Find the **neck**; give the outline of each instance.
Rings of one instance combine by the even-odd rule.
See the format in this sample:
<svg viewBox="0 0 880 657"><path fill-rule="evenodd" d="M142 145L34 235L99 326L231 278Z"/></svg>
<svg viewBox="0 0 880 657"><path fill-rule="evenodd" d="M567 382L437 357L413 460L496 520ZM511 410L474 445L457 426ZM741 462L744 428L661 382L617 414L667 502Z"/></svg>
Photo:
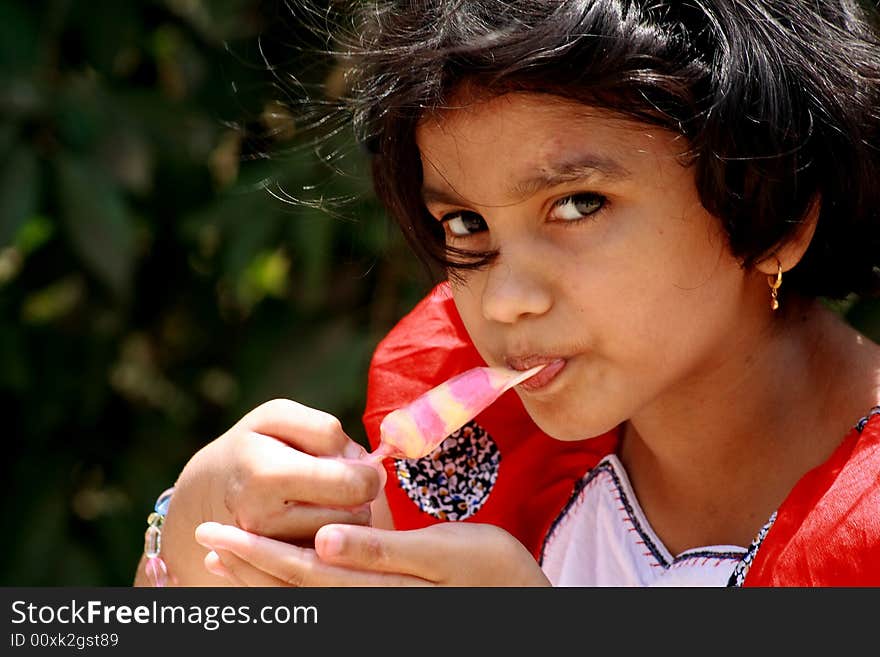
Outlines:
<svg viewBox="0 0 880 657"><path fill-rule="evenodd" d="M850 428L877 400L877 348L816 301L797 307L775 326L759 330L758 339L723 350L728 356L637 413L624 427L620 455L651 525L673 553L701 545L724 544L747 545L802 475L828 458Z"/></svg>

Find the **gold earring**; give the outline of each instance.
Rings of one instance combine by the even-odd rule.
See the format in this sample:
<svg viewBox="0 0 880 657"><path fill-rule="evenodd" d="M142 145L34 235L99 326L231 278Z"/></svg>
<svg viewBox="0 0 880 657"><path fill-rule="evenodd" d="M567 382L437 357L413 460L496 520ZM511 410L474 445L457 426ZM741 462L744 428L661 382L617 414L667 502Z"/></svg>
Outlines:
<svg viewBox="0 0 880 657"><path fill-rule="evenodd" d="M771 310L775 311L779 308L778 295L778 290L781 286L782 282L782 264L777 260L777 267L778 267L776 276L768 276L768 283L771 289L771 300L770 304Z"/></svg>

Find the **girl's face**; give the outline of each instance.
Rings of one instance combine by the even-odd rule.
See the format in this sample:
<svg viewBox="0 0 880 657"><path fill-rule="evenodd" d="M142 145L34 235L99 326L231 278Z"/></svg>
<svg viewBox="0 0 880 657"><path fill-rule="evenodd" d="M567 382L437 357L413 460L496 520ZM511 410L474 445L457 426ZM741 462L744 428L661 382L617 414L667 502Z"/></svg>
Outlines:
<svg viewBox="0 0 880 657"><path fill-rule="evenodd" d="M429 212L445 226L448 244L462 249L498 250L498 258L481 270L463 273L463 280L452 284L456 306L479 352L489 365L509 365L521 370L547 361L544 373L517 389L530 415L544 431L559 439L574 440L602 433L653 405L698 404L713 380L751 357L753 340L769 325L769 291L764 274L745 271L729 252L722 226L700 205L691 170L681 164L685 141L660 129L557 98L535 94L512 94L472 103L425 118L416 132L424 171L424 199Z"/></svg>

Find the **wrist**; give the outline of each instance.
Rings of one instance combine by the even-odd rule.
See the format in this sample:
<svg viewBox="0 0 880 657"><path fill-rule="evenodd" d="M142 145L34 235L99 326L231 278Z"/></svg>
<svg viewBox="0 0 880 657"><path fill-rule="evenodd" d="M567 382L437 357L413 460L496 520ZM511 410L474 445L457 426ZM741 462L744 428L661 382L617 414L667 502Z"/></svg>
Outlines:
<svg viewBox="0 0 880 657"><path fill-rule="evenodd" d="M225 508L217 509L215 489L221 490L222 477L218 477L221 462L215 457L210 443L193 456L178 476L162 528L162 544L161 553L167 569L169 586L228 586L228 581L205 570L204 559L209 551L196 542L194 534L197 525L209 520L231 523L231 515Z"/></svg>

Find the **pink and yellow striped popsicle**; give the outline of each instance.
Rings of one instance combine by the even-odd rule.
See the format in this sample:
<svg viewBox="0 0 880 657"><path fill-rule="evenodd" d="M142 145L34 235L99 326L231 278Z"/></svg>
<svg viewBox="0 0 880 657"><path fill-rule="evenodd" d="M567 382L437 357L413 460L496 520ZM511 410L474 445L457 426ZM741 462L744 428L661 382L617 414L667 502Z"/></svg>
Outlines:
<svg viewBox="0 0 880 657"><path fill-rule="evenodd" d="M522 371L496 367L476 367L455 376L425 393L405 406L387 414L380 424L380 445L367 458L379 460L389 457L398 458L420 458L430 453L447 437L459 429L499 398L504 392L538 373L546 365L541 365Z"/></svg>

